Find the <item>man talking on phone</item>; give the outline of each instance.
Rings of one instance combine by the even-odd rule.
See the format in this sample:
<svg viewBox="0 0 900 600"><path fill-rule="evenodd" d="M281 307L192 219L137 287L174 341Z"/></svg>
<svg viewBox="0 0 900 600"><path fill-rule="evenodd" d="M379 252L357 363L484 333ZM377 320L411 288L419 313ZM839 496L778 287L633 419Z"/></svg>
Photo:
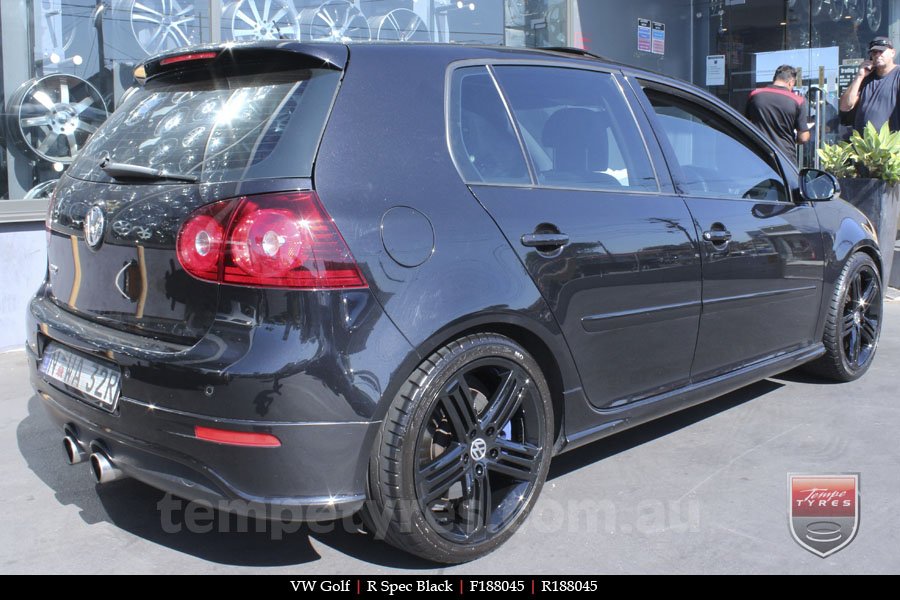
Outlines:
<svg viewBox="0 0 900 600"><path fill-rule="evenodd" d="M895 50L892 41L886 37L876 37L870 42L868 59L861 64L856 77L840 99L840 110L845 113L855 110L854 129L862 133L867 123L871 122L878 130L887 122L891 131L900 131L900 105L897 100L900 93L900 70L894 62Z"/></svg>

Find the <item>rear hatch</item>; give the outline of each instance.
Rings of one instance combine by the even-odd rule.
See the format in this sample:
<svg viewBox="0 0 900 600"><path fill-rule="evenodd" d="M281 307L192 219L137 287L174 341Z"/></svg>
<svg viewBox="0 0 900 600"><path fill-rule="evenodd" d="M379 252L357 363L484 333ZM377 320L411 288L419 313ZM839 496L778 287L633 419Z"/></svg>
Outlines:
<svg viewBox="0 0 900 600"><path fill-rule="evenodd" d="M49 216L49 289L52 300L67 310L110 327L181 343L193 343L209 329L216 315L218 284L193 278L182 269L176 253L177 234L188 216L201 206L258 189L262 191L309 187L315 155L346 64L347 47L275 43L268 45L192 50L190 54L157 58L144 66L149 79L100 127L61 180L52 200Z"/></svg>

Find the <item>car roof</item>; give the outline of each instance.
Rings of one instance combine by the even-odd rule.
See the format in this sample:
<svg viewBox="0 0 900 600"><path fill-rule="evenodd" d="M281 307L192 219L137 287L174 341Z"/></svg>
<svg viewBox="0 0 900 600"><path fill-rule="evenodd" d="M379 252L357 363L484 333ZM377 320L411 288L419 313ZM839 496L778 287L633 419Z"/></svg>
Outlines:
<svg viewBox="0 0 900 600"><path fill-rule="evenodd" d="M149 58L143 63L149 75L158 72L160 61L168 57L208 51L228 51L238 55L254 55L260 52L294 53L317 59L324 66L343 69L347 63L348 55L357 52L383 52L387 53L424 52L441 55L449 62L467 60L549 60L563 64L602 67L621 71L629 76L642 77L677 87L687 87L710 98L710 94L690 82L650 70L636 67L595 54L583 49L570 47L557 47L539 48L492 45L424 42L356 42L349 44L330 42L304 42L297 40L268 40L238 43L231 42L185 47Z"/></svg>

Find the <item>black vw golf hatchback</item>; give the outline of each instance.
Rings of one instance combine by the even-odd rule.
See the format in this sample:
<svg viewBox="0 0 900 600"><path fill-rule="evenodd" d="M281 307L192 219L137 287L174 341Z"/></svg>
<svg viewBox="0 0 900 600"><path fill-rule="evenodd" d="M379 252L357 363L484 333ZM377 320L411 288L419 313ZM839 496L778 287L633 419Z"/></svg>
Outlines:
<svg viewBox="0 0 900 600"><path fill-rule="evenodd" d="M57 186L47 220L49 255L47 278L30 304L27 341L33 385L58 427L69 463L88 462L99 483L129 476L181 497L257 517L312 521L361 514L369 530L401 549L436 561L459 562L482 556L510 538L535 503L554 455L805 363L825 376L846 382L862 375L873 361L882 321L881 258L871 222L836 195L836 181L827 173L797 169L736 112L688 84L573 52L430 45L318 45L289 41L192 49L151 59L135 72L143 83L95 134Z"/></svg>

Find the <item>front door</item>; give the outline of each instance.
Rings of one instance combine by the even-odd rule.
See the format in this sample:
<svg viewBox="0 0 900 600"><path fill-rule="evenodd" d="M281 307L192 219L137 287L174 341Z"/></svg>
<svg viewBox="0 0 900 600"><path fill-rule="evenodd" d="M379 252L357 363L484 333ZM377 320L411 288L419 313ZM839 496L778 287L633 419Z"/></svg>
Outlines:
<svg viewBox="0 0 900 600"><path fill-rule="evenodd" d="M667 92L664 88L649 86L644 89L654 111L679 188L693 216L703 255L703 311L691 379L699 381L784 352L814 343L823 283L823 242L813 205L794 202L780 165L769 148L738 122L714 107L682 93Z"/></svg>

